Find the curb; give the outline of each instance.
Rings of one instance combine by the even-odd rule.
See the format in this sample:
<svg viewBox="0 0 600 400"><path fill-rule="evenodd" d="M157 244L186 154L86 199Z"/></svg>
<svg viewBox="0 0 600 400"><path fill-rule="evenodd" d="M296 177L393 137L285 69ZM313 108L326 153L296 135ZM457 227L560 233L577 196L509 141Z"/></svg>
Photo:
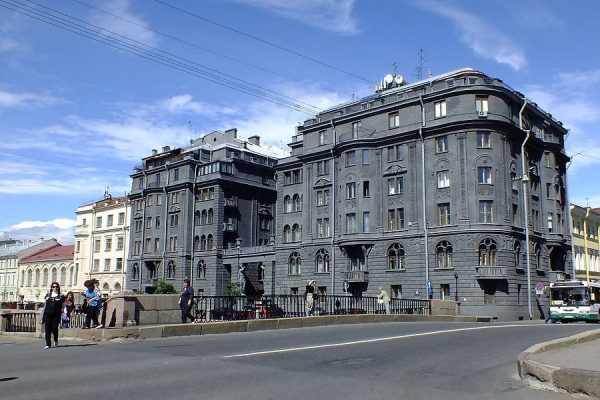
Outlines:
<svg viewBox="0 0 600 400"><path fill-rule="evenodd" d="M364 314L358 315L323 316L274 319L210 322L191 324L173 324L157 326L138 326L93 330L70 329L62 331L62 336L66 338L81 339L99 342L126 339L143 339L182 336L252 332L264 330L273 330L335 325L393 322L412 322L425 321L448 322L492 322L492 317L429 316L425 315L396 315Z"/></svg>
<svg viewBox="0 0 600 400"><path fill-rule="evenodd" d="M570 393L582 393L591 396L600 398L600 372L571 368L562 368L538 362L530 359L536 354L555 349L559 349L594 340L600 339L600 329L592 331L580 333L566 338L549 341L534 345L518 355L517 359L517 363L519 375L525 381L530 378L534 378L538 381L555 388L564 390Z"/></svg>

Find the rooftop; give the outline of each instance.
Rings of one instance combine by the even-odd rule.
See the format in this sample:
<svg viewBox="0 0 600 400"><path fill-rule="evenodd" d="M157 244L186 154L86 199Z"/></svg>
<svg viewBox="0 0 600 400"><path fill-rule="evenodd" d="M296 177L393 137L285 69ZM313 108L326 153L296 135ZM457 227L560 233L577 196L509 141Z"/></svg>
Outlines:
<svg viewBox="0 0 600 400"><path fill-rule="evenodd" d="M44 261L67 260L72 260L73 258L75 245L70 245L64 246L57 243L57 245L21 259L21 263L26 263Z"/></svg>

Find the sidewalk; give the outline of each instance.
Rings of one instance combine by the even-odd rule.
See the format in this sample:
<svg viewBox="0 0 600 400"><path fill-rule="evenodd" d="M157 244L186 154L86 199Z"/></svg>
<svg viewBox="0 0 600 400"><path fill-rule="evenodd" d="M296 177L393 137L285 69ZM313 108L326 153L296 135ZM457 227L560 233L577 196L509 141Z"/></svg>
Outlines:
<svg viewBox="0 0 600 400"><path fill-rule="evenodd" d="M565 390L571 393L578 393L600 398L600 328L569 337L538 344L531 347L519 355L517 360L520 377L525 380L535 379L546 387Z"/></svg>

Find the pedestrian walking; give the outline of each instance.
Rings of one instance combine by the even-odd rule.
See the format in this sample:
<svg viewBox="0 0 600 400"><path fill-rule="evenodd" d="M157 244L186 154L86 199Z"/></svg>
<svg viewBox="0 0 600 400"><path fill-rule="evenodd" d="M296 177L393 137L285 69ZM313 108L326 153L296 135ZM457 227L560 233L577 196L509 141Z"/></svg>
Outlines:
<svg viewBox="0 0 600 400"><path fill-rule="evenodd" d="M183 282L183 287L180 296L179 300L179 304L181 311L181 320L183 324L187 323L188 317L193 323L197 322L193 316L190 311L191 311L193 303L194 291L190 284L190 279L186 277Z"/></svg>
<svg viewBox="0 0 600 400"><path fill-rule="evenodd" d="M84 282L86 289L84 293L85 297L84 310L86 315L83 329L89 329L92 327L91 323L93 322L93 327L97 328L101 328L102 326L98 321L98 309L100 302L100 293L96 289L96 279L92 279Z"/></svg>
<svg viewBox="0 0 600 400"><path fill-rule="evenodd" d="M58 347L58 332L60 320L61 320L62 306L64 298L60 290L60 286L58 282L53 282L51 285L50 291L45 295L44 308L42 320L45 328L45 343L46 341L45 349L49 349L51 346L51 336L53 336L54 342L54 347Z"/></svg>
<svg viewBox="0 0 600 400"><path fill-rule="evenodd" d="M75 302L73 293L70 290L66 295L63 302L62 307L61 322L62 320L62 328L70 328L70 319L73 311L75 307Z"/></svg>
<svg viewBox="0 0 600 400"><path fill-rule="evenodd" d="M315 311L316 287L316 280L308 280L305 290L306 308L306 316L313 316Z"/></svg>
<svg viewBox="0 0 600 400"><path fill-rule="evenodd" d="M386 314L390 314L390 298L388 293L381 287L379 287L378 302L379 304L383 304L384 305Z"/></svg>

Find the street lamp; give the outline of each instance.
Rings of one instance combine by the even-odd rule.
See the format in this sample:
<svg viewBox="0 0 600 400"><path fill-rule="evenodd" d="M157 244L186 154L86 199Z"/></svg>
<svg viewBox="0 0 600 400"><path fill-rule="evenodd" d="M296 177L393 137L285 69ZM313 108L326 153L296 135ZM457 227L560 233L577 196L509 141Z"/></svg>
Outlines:
<svg viewBox="0 0 600 400"><path fill-rule="evenodd" d="M455 301L458 302L458 274L456 273L454 274L455 282Z"/></svg>

